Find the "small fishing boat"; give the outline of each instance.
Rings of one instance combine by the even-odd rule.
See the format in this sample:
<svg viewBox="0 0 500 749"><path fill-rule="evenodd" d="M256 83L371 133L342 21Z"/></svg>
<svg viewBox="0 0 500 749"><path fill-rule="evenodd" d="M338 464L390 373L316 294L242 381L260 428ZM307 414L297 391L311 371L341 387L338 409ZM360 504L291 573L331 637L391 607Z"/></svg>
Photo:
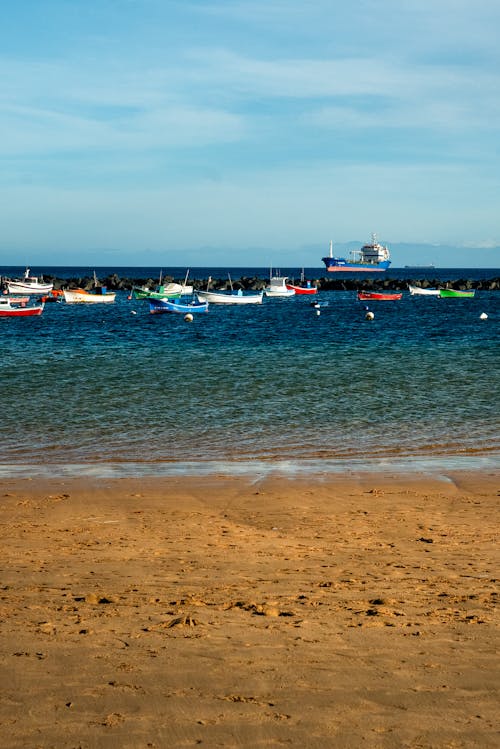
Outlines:
<svg viewBox="0 0 500 749"><path fill-rule="evenodd" d="M475 295L475 290L467 290L445 289L439 289L439 296L442 298L473 298Z"/></svg>
<svg viewBox="0 0 500 749"><path fill-rule="evenodd" d="M116 297L116 293L107 291L106 287L99 284L94 270L94 288L91 290L85 290L80 288L63 290L65 302L73 304L83 304L88 303L92 304L97 303L113 303Z"/></svg>
<svg viewBox="0 0 500 749"><path fill-rule="evenodd" d="M64 290L64 298L67 303L75 304L78 303L113 303L117 294L113 292L109 292L103 288L89 291L79 288L78 289Z"/></svg>
<svg viewBox="0 0 500 749"><path fill-rule="evenodd" d="M53 289L50 293L41 297L42 302L57 302L61 301L64 297L64 292L60 289L56 289L58 290Z"/></svg>
<svg viewBox="0 0 500 749"><path fill-rule="evenodd" d="M160 313L178 313L183 314L208 312L208 301L185 301L178 299L149 299L150 312L153 314Z"/></svg>
<svg viewBox="0 0 500 749"><path fill-rule="evenodd" d="M402 297L402 292L395 293L377 292L365 291L361 291L357 293L357 297L359 301L389 301L400 300Z"/></svg>
<svg viewBox="0 0 500 749"><path fill-rule="evenodd" d="M304 269L302 268L300 280L299 284L291 283L286 284L287 289L293 290L296 295L313 295L317 293L317 287L312 285L310 281L305 279L304 274Z"/></svg>
<svg viewBox="0 0 500 749"><path fill-rule="evenodd" d="M434 296L440 296L440 289L434 288L425 288L409 285L408 288L411 295Z"/></svg>
<svg viewBox="0 0 500 749"><path fill-rule="evenodd" d="M215 304L230 304L234 305L251 304L262 304L263 292L245 294L240 288L239 290L225 291L202 291L200 290L196 292L197 296L200 301L206 301Z"/></svg>
<svg viewBox="0 0 500 749"><path fill-rule="evenodd" d="M295 290L288 287L286 283L288 277L284 277L279 274L272 276L272 270L271 268L269 286L264 289L264 294L268 297L291 297L295 295Z"/></svg>
<svg viewBox="0 0 500 749"><path fill-rule="evenodd" d="M41 315L44 308L44 302L30 306L24 302L20 303L17 303L7 297L0 297L0 317L28 317Z"/></svg>
<svg viewBox="0 0 500 749"><path fill-rule="evenodd" d="M159 299L173 299L178 298L184 295L193 295L193 286L171 282L164 284L162 282L162 272L160 272L159 282L155 289L150 289L146 287L133 287L132 292L132 296L136 299L142 300Z"/></svg>
<svg viewBox="0 0 500 749"><path fill-rule="evenodd" d="M230 290L212 291L209 289L211 282L211 278L208 279L207 290L198 290L196 293L199 301L217 304L229 304L233 305L252 304L261 304L263 297L263 291L255 293L245 293L240 289L234 291L232 284L231 278L229 275Z"/></svg>
<svg viewBox="0 0 500 749"><path fill-rule="evenodd" d="M22 279L7 280L7 289L9 294L18 294L41 295L48 294L53 288L53 283L45 283L41 277L33 276L30 275L30 268L27 267Z"/></svg>

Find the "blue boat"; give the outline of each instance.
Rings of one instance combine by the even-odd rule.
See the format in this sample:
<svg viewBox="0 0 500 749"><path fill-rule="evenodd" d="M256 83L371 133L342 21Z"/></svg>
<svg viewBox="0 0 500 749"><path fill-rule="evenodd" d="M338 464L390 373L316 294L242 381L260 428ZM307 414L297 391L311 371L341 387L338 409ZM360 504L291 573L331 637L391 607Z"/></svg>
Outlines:
<svg viewBox="0 0 500 749"><path fill-rule="evenodd" d="M376 235L372 233L372 239L371 243L366 244L359 250L351 252L348 259L333 256L333 242L330 242L330 247L329 256L322 258L328 272L382 272L387 270L391 263L389 259L390 255L388 248L378 243L376 239Z"/></svg>
<svg viewBox="0 0 500 749"><path fill-rule="evenodd" d="M208 302L194 301L187 302L185 301L173 299L149 299L150 312L154 314L159 313L178 313L182 314L193 313L208 312Z"/></svg>

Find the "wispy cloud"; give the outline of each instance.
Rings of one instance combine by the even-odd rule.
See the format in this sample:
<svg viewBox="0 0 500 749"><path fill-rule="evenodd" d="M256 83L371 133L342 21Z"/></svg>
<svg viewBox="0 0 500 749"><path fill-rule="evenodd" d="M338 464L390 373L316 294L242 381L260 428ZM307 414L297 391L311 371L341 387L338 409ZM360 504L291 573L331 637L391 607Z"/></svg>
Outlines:
<svg viewBox="0 0 500 749"><path fill-rule="evenodd" d="M371 231L378 215L380 222L413 232L421 221L438 235L439 222L452 223L454 210L475 237L483 221L485 237L500 235L500 220L490 198L499 190L497 145L500 116L499 49L500 4L492 0L361 0L353 4L316 0L219 0L210 2L147 0L118 4L87 0L78 12L78 25L63 0L49 0L42 12L35 2L32 7L47 21L44 35L31 35L17 6L9 17L12 39L0 28L3 56L0 60L0 154L4 159L1 184L27 190L22 206L29 206L35 188L51 190L68 187L75 202L73 215L79 216L78 199L96 214L100 204L92 199L92 189L117 215L126 189L148 214L148 226L158 226L151 211L170 200L177 216L189 216L193 203L203 201L213 241L237 228L250 204L263 231L277 236L291 216L297 233L324 232L333 221L331 203L341 208L335 218L346 237L362 216ZM11 206L16 196L7 190L3 199ZM108 198L99 193L105 181ZM418 202L418 222L412 215Z"/></svg>

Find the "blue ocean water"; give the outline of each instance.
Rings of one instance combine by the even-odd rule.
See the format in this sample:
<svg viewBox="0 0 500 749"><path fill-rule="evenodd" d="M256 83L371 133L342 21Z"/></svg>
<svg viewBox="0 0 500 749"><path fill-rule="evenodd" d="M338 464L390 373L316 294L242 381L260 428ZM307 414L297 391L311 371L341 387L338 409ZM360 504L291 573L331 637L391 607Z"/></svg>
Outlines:
<svg viewBox="0 0 500 749"><path fill-rule="evenodd" d="M3 430L0 463L3 474L31 466L50 471L57 466L118 466L124 475L226 466L278 466L312 470L328 465L394 465L414 460L480 460L497 467L500 448L498 406L500 399L500 292L479 291L474 299L442 299L404 295L402 301L370 303L375 320L366 321L366 309L353 292L331 291L318 296L329 304L317 313L308 297L265 299L262 305L224 307L211 305L209 312L188 323L179 315L150 315L148 305L119 292L113 305L68 305L63 302L47 304L41 318L0 319ZM140 269L110 269L119 275L141 277ZM193 270L192 277L203 277L199 269ZM67 277L79 275L72 267ZM470 269L462 277L475 277ZM143 276L157 275L153 268Z"/></svg>

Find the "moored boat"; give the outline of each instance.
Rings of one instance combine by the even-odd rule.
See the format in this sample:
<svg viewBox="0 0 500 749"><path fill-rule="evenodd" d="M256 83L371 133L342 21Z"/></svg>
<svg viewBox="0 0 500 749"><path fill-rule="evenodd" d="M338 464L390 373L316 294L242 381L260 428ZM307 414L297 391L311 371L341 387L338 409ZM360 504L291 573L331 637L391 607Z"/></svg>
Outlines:
<svg viewBox="0 0 500 749"><path fill-rule="evenodd" d="M373 300L389 301L400 300L402 297L402 292L392 293L382 292L362 291L357 292L357 297L359 301L375 301Z"/></svg>
<svg viewBox="0 0 500 749"><path fill-rule="evenodd" d="M142 300L159 299L175 299L185 295L193 295L193 286L187 286L186 282L183 284L173 282L165 283L167 284L162 283L162 272L160 272L159 282L155 289L151 289L147 287L133 287L132 292L132 296L136 299Z"/></svg>
<svg viewBox="0 0 500 749"><path fill-rule="evenodd" d="M67 303L75 304L76 303L114 303L116 296L116 292L109 292L104 289L88 291L80 288L76 289L64 290L64 298Z"/></svg>
<svg viewBox="0 0 500 749"><path fill-rule="evenodd" d="M0 298L0 317L28 317L41 315L44 308L44 302L30 306L25 303L16 303L4 296Z"/></svg>
<svg viewBox="0 0 500 749"><path fill-rule="evenodd" d="M64 298L67 303L76 304L83 304L88 303L92 304L97 303L114 303L116 296L116 292L108 292L106 288L98 283L96 275L94 270L94 288L91 290L85 290L80 288L63 290Z"/></svg>
<svg viewBox="0 0 500 749"><path fill-rule="evenodd" d="M154 314L159 313L178 313L183 314L208 312L208 301L191 301L189 302L178 299L168 300L170 299L149 299L150 312Z"/></svg>
<svg viewBox="0 0 500 749"><path fill-rule="evenodd" d="M469 290L443 289L440 289L439 294L440 298L473 298L475 295L475 289Z"/></svg>
<svg viewBox="0 0 500 749"><path fill-rule="evenodd" d="M440 289L434 288L425 288L409 285L408 284L408 288L411 295L434 296L440 296Z"/></svg>
<svg viewBox="0 0 500 749"><path fill-rule="evenodd" d="M362 246L360 250L352 251L347 258L333 256L333 241L330 242L329 256L322 258L328 272L382 272L387 270L391 263L390 259L390 254L388 248L378 243L376 239L376 235L372 233L372 241Z"/></svg>
<svg viewBox="0 0 500 749"><path fill-rule="evenodd" d="M270 275L269 286L264 289L264 294L268 297L291 297L295 295L295 290L291 288L286 284L287 278L282 276L278 273L278 275L272 275L272 269Z"/></svg>
<svg viewBox="0 0 500 749"><path fill-rule="evenodd" d="M263 297L263 291L255 293L244 293L240 288L239 290L221 291L198 290L196 293L199 300L215 304L230 304L234 305L251 304L261 304Z"/></svg>
<svg viewBox="0 0 500 749"><path fill-rule="evenodd" d="M30 275L30 268L27 267L23 278L10 280L7 281L7 287L8 293L13 294L46 295L53 289L53 283L45 283L41 277L34 276Z"/></svg>
<svg viewBox="0 0 500 749"><path fill-rule="evenodd" d="M242 289L234 290L230 274L228 275L230 286L230 290L224 290L216 291L210 290L210 285L213 280L209 277L206 290L198 290L196 293L199 301L217 304L228 304L232 305L253 304L261 304L264 291L245 293Z"/></svg>
<svg viewBox="0 0 500 749"><path fill-rule="evenodd" d="M292 283L287 283L286 285L287 289L290 289L294 291L296 295L313 295L317 293L317 286L312 285L310 281L304 278L304 269L302 269L301 274L300 282L298 284Z"/></svg>

